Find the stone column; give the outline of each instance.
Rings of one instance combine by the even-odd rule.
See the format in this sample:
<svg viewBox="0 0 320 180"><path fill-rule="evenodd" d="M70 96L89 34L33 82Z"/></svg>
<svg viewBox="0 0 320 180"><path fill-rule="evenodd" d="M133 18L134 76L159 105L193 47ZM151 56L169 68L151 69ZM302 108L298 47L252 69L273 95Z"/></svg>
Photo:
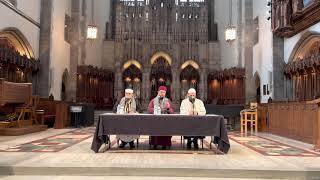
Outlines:
<svg viewBox="0 0 320 180"><path fill-rule="evenodd" d="M119 61L116 61L115 68L115 74L114 91L114 99L116 100L118 100L122 97L123 89L124 91L123 86L122 75L121 66Z"/></svg>
<svg viewBox="0 0 320 180"><path fill-rule="evenodd" d="M51 41L51 37L52 29L51 31L52 17L51 15L52 11L52 0L44 0L46 1L41 1L40 23L40 32L39 51L40 67L40 71L38 75L39 81L37 88L37 91L41 97L48 97L49 95L50 87L49 80L50 64L51 58L50 60Z"/></svg>
<svg viewBox="0 0 320 180"><path fill-rule="evenodd" d="M273 90L273 100L280 101L284 100L285 96L285 79L283 71L283 68L285 64L283 60L284 58L284 39L276 36L274 34L273 39L273 85L274 83Z"/></svg>
<svg viewBox="0 0 320 180"><path fill-rule="evenodd" d="M78 62L80 58L80 53L81 53L80 49L81 45L80 40L80 24L81 8L81 4L80 0L72 0L71 3L72 8L71 9L71 19L72 19L71 23L70 44L70 77L67 89L67 100L70 101L75 101L76 99L77 85L77 72Z"/></svg>
<svg viewBox="0 0 320 180"><path fill-rule="evenodd" d="M150 67L146 67L143 69L142 76L143 76L142 79L142 107L145 111L146 110L150 100L150 90L151 92L150 86L151 88L150 83L150 69L151 71Z"/></svg>
<svg viewBox="0 0 320 180"><path fill-rule="evenodd" d="M246 73L245 71L246 81L245 93L246 95L246 103L250 102L251 101L256 101L256 95L255 82L253 76L253 36L252 31L254 27L253 26L253 0L244 0L245 6L244 21L244 30L245 28L243 40L244 38L244 49L245 67Z"/></svg>
<svg viewBox="0 0 320 180"><path fill-rule="evenodd" d="M204 103L207 101L208 89L208 82L207 77L208 79L208 73L207 75L208 70L206 69L204 69L203 74L204 74L202 78L203 78L203 99L201 99L205 102Z"/></svg>
<svg viewBox="0 0 320 180"><path fill-rule="evenodd" d="M179 98L178 99L177 93L176 93L178 89L177 88L177 81L178 83L177 77L178 75L177 68L176 66L172 66L172 78L171 91L172 101L173 103L177 103Z"/></svg>
<svg viewBox="0 0 320 180"><path fill-rule="evenodd" d="M181 85L180 76L181 71L179 70L177 70L178 74L177 72L176 79L175 77L176 83L174 87L175 87L174 91L175 89L175 95L176 103L178 104L182 103L180 101Z"/></svg>
<svg viewBox="0 0 320 180"><path fill-rule="evenodd" d="M179 111L180 105L180 72L178 68L178 64L177 66L176 64L172 66L172 76L171 93L173 106L175 111Z"/></svg>
<svg viewBox="0 0 320 180"><path fill-rule="evenodd" d="M205 69L201 69L200 72L200 77L199 90L198 90L199 92L197 93L199 98L202 100L205 100L206 94L205 96L205 91L206 87L204 86L207 86L206 79L206 73Z"/></svg>
<svg viewBox="0 0 320 180"><path fill-rule="evenodd" d="M243 34L243 15L242 17L243 9L242 5L243 7L242 1L244 0L238 0L237 3L238 7L237 9L238 13L237 16L238 14L237 33L238 40L236 41L238 48L237 47L238 57L238 67L243 67L243 61L242 57L243 51L242 52L243 46L243 40L242 42Z"/></svg>

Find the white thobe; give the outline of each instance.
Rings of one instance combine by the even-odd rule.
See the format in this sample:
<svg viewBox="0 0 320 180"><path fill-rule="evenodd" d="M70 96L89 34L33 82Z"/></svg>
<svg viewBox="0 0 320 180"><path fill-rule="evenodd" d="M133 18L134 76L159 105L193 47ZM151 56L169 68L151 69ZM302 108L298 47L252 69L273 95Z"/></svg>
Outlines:
<svg viewBox="0 0 320 180"><path fill-rule="evenodd" d="M199 99L195 99L195 102L193 103L190 102L188 98L187 98L183 100L180 107L180 114L185 115L189 115L194 113L192 112L198 113L193 115L206 115L206 110L204 106L204 103Z"/></svg>

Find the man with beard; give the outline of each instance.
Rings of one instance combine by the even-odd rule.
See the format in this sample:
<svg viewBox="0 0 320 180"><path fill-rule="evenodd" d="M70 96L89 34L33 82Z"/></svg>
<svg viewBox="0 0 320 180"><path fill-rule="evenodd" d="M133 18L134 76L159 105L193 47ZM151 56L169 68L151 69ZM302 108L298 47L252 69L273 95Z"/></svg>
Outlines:
<svg viewBox="0 0 320 180"><path fill-rule="evenodd" d="M188 90L187 98L182 101L180 108L180 114L185 115L206 115L206 110L204 106L204 104L201 100L196 98L196 90L193 88L192 88ZM206 137L200 136L186 136L184 137L188 140L187 144L187 148L190 149L191 149L191 143L193 142L195 150L199 148L198 143L198 139L202 139Z"/></svg>
<svg viewBox="0 0 320 180"><path fill-rule="evenodd" d="M164 86L160 86L158 89L158 94L155 98L151 100L148 106L148 112L152 114L172 114L174 111L172 107L171 101L167 98L166 99L166 94L167 88ZM173 136L151 136L150 139L150 145L153 145L153 148L156 149L158 145L161 145L163 150L164 150L168 147L171 147L171 137Z"/></svg>
<svg viewBox="0 0 320 180"><path fill-rule="evenodd" d="M124 97L119 101L121 102L116 103L113 110L118 114L131 114L138 113L139 107L136 100L135 100L132 89L128 88L129 89L125 89L125 97ZM127 143L129 143L130 149L134 148L134 140L139 138L139 136L137 135L117 135L116 138L121 140L121 145L120 143L119 148L124 148Z"/></svg>

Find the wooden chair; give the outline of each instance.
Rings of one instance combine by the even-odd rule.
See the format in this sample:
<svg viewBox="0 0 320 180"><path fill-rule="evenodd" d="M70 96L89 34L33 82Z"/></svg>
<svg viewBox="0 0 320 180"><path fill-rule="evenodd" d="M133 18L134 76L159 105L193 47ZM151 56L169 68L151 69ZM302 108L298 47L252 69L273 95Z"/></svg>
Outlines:
<svg viewBox="0 0 320 180"><path fill-rule="evenodd" d="M257 103L250 103L250 109L245 109L240 112L240 119L241 133L243 133L247 134L247 126L249 122L251 126L251 131L252 133L254 128L256 134L258 131L258 118L257 107Z"/></svg>
<svg viewBox="0 0 320 180"><path fill-rule="evenodd" d="M35 123L35 124L39 124L36 117L36 108L39 102L39 96L31 96L31 97L28 103L20 107L16 107L15 112L18 116L18 127L20 127L32 125Z"/></svg>

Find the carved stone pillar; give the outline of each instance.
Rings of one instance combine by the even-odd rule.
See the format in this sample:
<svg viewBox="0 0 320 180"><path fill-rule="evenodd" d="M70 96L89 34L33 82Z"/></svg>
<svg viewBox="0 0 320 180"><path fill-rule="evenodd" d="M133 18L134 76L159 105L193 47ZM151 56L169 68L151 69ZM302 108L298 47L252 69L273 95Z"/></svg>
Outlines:
<svg viewBox="0 0 320 180"><path fill-rule="evenodd" d="M40 32L39 51L40 67L40 71L38 75L39 81L39 83L37 87L37 91L41 97L49 97L50 85L49 79L50 69L50 62L51 60L50 51L52 44L50 36L52 32L52 28L51 25L52 21L52 17L47 15L52 13L53 6L52 1L53 0L48 0L44 1L41 1L40 23ZM4 73L7 74L9 73Z"/></svg>
<svg viewBox="0 0 320 180"><path fill-rule="evenodd" d="M177 104L178 102L179 104L180 98L179 94L180 86L180 82L179 84L180 79L179 77L180 75L178 71L178 67L176 66L172 66L172 77L171 94L173 103Z"/></svg>
<svg viewBox="0 0 320 180"><path fill-rule="evenodd" d="M80 27L79 29L80 23L80 17L81 15L80 10L81 2L78 0L72 0L71 18L72 18L71 28L70 45L70 78L67 86L67 100L70 101L75 101L76 99L77 85L77 74L78 60L80 59L81 51L81 46L83 42L81 42L80 37Z"/></svg>
<svg viewBox="0 0 320 180"><path fill-rule="evenodd" d="M116 62L115 67L116 68L115 73L115 80L114 84L115 82L114 91L114 98L117 100L119 100L122 96L124 88L123 90L122 72L121 69L120 62Z"/></svg>
<svg viewBox="0 0 320 180"><path fill-rule="evenodd" d="M142 76L142 87L141 91L142 99L142 109L147 109L148 104L150 100L150 93L151 89L150 82L150 73L151 69L150 67L146 67L143 69Z"/></svg>
<svg viewBox="0 0 320 180"><path fill-rule="evenodd" d="M199 89L198 96L201 100L205 101L203 100L206 100L206 94L205 96L206 91L205 91L207 84L206 72L205 69L202 69L200 74L200 78Z"/></svg>

